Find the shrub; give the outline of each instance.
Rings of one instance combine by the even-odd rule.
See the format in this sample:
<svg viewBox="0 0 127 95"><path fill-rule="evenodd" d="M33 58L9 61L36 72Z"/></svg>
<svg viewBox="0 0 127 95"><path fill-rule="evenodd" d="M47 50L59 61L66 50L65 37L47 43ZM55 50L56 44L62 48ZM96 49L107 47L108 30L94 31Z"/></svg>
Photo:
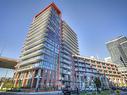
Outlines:
<svg viewBox="0 0 127 95"><path fill-rule="evenodd" d="M96 92L93 92L92 95L96 95Z"/></svg>
<svg viewBox="0 0 127 95"><path fill-rule="evenodd" d="M116 90L115 93L116 91L116 95L120 95L120 90Z"/></svg>

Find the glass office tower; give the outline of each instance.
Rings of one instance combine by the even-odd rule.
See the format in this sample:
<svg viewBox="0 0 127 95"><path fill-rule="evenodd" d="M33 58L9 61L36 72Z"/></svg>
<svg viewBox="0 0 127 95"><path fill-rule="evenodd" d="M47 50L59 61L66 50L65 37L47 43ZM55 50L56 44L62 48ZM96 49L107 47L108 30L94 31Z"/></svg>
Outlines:
<svg viewBox="0 0 127 95"><path fill-rule="evenodd" d="M117 38L110 41L106 43L107 45L107 47L111 56L112 61L118 65L119 66L119 70L122 71L127 71L127 37L123 36L121 36L117 37Z"/></svg>
<svg viewBox="0 0 127 95"><path fill-rule="evenodd" d="M60 60L59 61L60 52L60 46L61 22L61 13L60 11L54 3L51 3L51 4L34 17L34 19L31 25L25 41L24 46L21 53L20 59L20 63L16 66L16 70L14 78L15 79L15 83L14 86L17 87L25 87L29 88L38 89L52 87L54 88L58 86L59 76L60 72L59 74Z"/></svg>
<svg viewBox="0 0 127 95"><path fill-rule="evenodd" d="M118 65L119 72L120 71L121 71L122 75L127 82L127 37L124 36L120 36L108 42L107 43L107 47L111 56L112 61Z"/></svg>

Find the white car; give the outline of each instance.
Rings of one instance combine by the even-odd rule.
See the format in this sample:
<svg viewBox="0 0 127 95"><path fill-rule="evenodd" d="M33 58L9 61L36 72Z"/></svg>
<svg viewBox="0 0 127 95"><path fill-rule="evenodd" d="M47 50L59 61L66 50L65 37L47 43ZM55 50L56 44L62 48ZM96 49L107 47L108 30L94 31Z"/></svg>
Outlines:
<svg viewBox="0 0 127 95"><path fill-rule="evenodd" d="M88 91L96 91L96 88L89 86L90 87L86 87L85 90Z"/></svg>

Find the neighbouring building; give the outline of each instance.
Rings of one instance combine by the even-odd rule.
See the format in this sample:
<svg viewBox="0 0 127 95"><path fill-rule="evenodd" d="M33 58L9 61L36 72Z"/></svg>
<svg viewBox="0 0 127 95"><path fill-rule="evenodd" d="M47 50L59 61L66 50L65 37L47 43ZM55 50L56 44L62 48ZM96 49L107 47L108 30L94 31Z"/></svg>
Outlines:
<svg viewBox="0 0 127 95"><path fill-rule="evenodd" d="M1 56L0 59L0 72L2 72L0 76L0 77L4 77L13 78L14 71L15 69L16 64L17 66L18 60L10 58L4 57Z"/></svg>
<svg viewBox="0 0 127 95"><path fill-rule="evenodd" d="M112 62L117 64L119 68L118 68L120 72L121 70L122 75L126 78L127 78L127 37L123 36L120 36L112 40L107 42L106 44L109 52L111 56Z"/></svg>
<svg viewBox="0 0 127 95"><path fill-rule="evenodd" d="M5 82L8 81L13 81L13 77L16 64L17 66L18 60L12 59L13 58L2 57L1 55L0 60L0 73L1 71L0 76L0 88L1 90L4 86L5 88Z"/></svg>
<svg viewBox="0 0 127 95"><path fill-rule="evenodd" d="M123 36L120 36L112 40L107 42L106 44L108 49L111 56L111 58L114 64L115 62L120 68L118 69L123 70L125 70L123 69L127 70L127 37Z"/></svg>
<svg viewBox="0 0 127 95"><path fill-rule="evenodd" d="M121 43L120 44L125 54L126 59L125 60L126 65L127 63L127 40Z"/></svg>
<svg viewBox="0 0 127 95"><path fill-rule="evenodd" d="M106 89L113 86L126 86L126 82L124 78L121 74L122 73L118 71L118 69L117 65L114 64L110 62L106 62L101 60L99 60L95 58L85 57L77 55L75 55L73 56L75 65L76 78L76 82L78 87L83 90L87 88L91 88L90 87L93 89L95 88L94 79L96 77L100 79L101 80L102 88L105 89Z"/></svg>

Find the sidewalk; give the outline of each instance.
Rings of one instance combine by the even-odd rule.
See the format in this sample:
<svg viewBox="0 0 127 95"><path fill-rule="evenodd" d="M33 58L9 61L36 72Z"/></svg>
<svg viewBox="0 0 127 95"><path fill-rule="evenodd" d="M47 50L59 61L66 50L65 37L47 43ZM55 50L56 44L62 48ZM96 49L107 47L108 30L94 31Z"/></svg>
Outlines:
<svg viewBox="0 0 127 95"><path fill-rule="evenodd" d="M53 91L49 92L0 92L0 95L63 95L62 92L63 91Z"/></svg>

